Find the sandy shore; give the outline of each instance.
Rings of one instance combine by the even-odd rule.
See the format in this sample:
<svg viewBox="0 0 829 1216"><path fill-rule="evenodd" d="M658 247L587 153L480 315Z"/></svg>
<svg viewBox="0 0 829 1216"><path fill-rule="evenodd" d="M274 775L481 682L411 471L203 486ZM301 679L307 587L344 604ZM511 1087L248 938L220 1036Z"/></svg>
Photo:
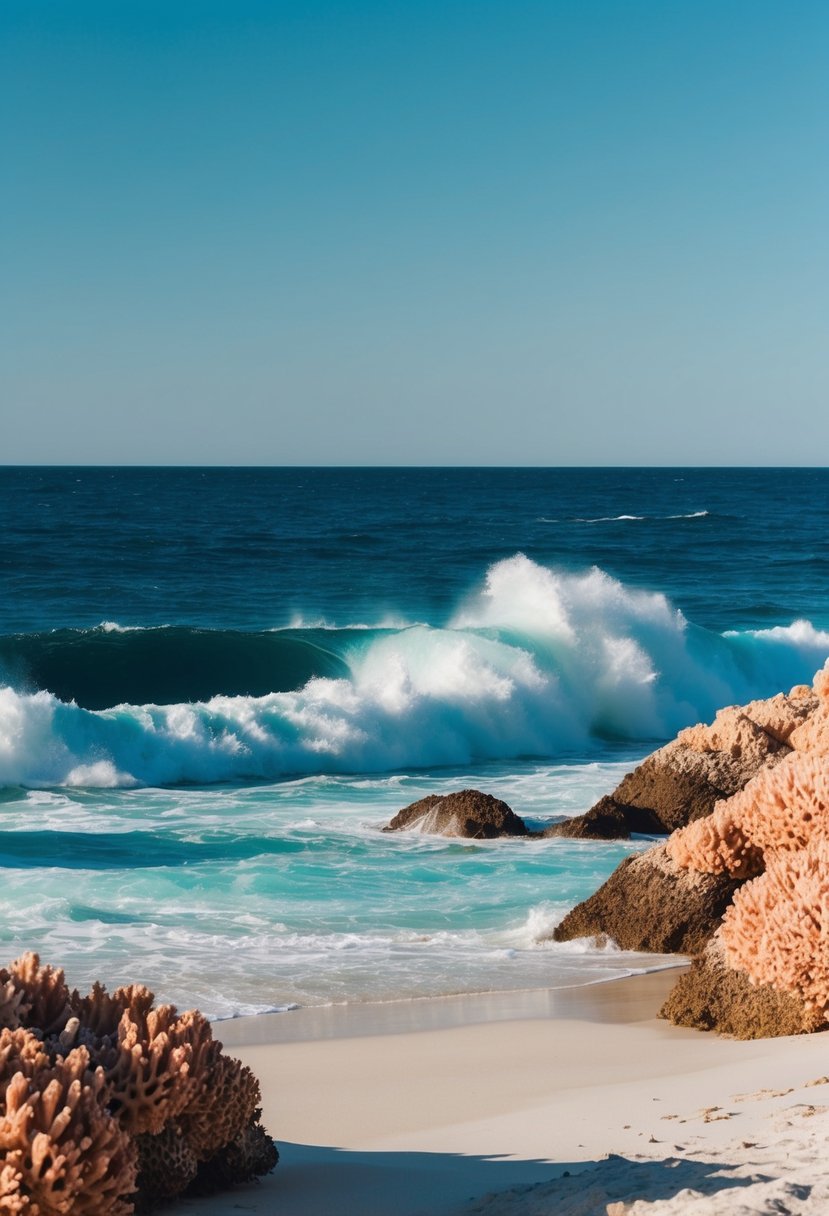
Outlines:
<svg viewBox="0 0 829 1216"><path fill-rule="evenodd" d="M829 1165L823 1166L829 1123L829 1042L822 1036L743 1043L671 1027L653 1017L676 974L662 973L559 992L519 993L316 1010L218 1024L216 1034L261 1077L265 1123L279 1143L281 1163L271 1178L213 1201L193 1200L179 1206L206 1216L273 1216L445 1216L474 1212L492 1216L617 1216L624 1214L813 1213L829 1211Z"/></svg>

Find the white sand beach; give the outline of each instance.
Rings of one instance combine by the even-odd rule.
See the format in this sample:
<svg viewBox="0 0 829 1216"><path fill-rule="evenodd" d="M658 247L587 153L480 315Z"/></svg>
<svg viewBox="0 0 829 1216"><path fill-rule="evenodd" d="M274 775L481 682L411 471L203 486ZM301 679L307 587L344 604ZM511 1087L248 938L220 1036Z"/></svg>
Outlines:
<svg viewBox="0 0 829 1216"><path fill-rule="evenodd" d="M575 989L317 1009L217 1024L216 1033L262 1080L265 1124L279 1142L281 1164L265 1182L210 1200L188 1200L183 1207L204 1216L283 1213L287 1216L616 1216L631 1214L814 1213L829 1211L827 1040L821 1035L741 1043L671 1026L654 1016L677 973L669 971Z"/></svg>

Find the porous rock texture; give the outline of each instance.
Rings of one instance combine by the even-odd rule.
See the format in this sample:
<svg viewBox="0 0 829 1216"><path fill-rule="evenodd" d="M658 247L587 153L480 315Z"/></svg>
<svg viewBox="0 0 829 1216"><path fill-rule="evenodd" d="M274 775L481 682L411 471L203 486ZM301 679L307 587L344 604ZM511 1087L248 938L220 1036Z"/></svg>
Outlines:
<svg viewBox="0 0 829 1216"><path fill-rule="evenodd" d="M489 839L505 836L526 836L530 834L523 820L513 812L507 804L491 795L477 790L466 789L445 795L431 795L417 801L398 812L383 831L416 830L426 833L473 839Z"/></svg>
<svg viewBox="0 0 829 1216"><path fill-rule="evenodd" d="M796 686L791 692L741 707L733 706L720 710L712 724L694 726L681 731L676 739L654 752L622 780L618 787L584 815L560 823L549 834L578 837L610 838L607 830L613 811L620 828L616 838L626 838L630 833L665 834L711 813L716 803L733 795L762 769L776 764L792 751L794 733L808 722L820 705L818 696L809 686ZM825 734L829 746L829 725Z"/></svg>
<svg viewBox="0 0 829 1216"><path fill-rule="evenodd" d="M612 938L622 949L663 953L697 954L716 931L739 883L726 876L702 874L681 869L669 856L664 842L644 853L626 858L596 893L573 909L553 932L553 939L562 942L584 937Z"/></svg>
<svg viewBox="0 0 829 1216"><path fill-rule="evenodd" d="M278 1158L274 1144L260 1126L259 1087L250 1070L223 1053L206 1020L196 1011L181 1014L171 1005L155 1007L152 992L135 985L110 994L98 983L86 997L68 990L62 970L41 965L38 956L30 953L0 972L0 1214L11 1216L129 1216L180 1194L202 1177L202 1188L218 1189L271 1171Z"/></svg>
<svg viewBox="0 0 829 1216"><path fill-rule="evenodd" d="M822 1028L822 1018L813 1010L808 1009L800 999L767 983L754 984L746 973L735 969L726 961L721 944L715 937L705 951L678 980L660 1011L660 1016L678 1025L706 1031L714 1030L741 1039L752 1039L809 1033Z"/></svg>
<svg viewBox="0 0 829 1216"><path fill-rule="evenodd" d="M723 774L750 776L735 789L715 801L712 813L676 830L666 843L624 863L597 894L574 910L554 934L560 940L583 935L610 935L622 946L701 953L667 1000L662 1013L679 1024L720 1031L744 1038L809 1032L829 1025L829 666L817 674L813 689L798 687L790 693L719 714L712 727L696 727L682 733L675 743L705 752L709 771L724 788ZM684 925L686 905L692 907L697 878L711 885L700 909ZM725 765L726 753L739 767Z"/></svg>

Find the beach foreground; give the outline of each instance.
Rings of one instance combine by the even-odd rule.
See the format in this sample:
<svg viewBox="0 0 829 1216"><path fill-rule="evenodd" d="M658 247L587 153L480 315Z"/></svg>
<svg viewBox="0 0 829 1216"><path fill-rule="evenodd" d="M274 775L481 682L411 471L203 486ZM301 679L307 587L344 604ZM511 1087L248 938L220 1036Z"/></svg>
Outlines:
<svg viewBox="0 0 829 1216"><path fill-rule="evenodd" d="M824 1035L740 1043L670 1026L654 1017L677 972L668 971L574 989L320 1009L221 1023L215 1029L230 1051L252 1067L262 1082L265 1124L278 1141L282 1159L275 1173L260 1184L209 1200L191 1200L176 1207L208 1216L283 1213L287 1216L438 1216L478 1212L483 1216L619 1216L640 1213L815 1213L828 1210L829 1172L824 1150L829 1128L829 1072Z"/></svg>

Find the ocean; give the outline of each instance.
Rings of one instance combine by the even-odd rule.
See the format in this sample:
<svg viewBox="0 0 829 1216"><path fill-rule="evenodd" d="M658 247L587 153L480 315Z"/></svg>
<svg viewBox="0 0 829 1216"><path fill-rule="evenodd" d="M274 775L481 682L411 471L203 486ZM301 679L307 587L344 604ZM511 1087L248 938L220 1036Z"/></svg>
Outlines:
<svg viewBox="0 0 829 1216"><path fill-rule="evenodd" d="M473 786L493 792L536 826L585 810L653 748L718 708L808 682L829 655L829 472L818 469L181 469L0 467L0 962L35 948L75 984L145 982L163 998L221 1017L308 1005L588 983L661 965L669 961L578 944L554 945L548 934L569 908L597 887L625 855L649 844L511 840L475 842L379 831L398 809L425 794Z"/></svg>

